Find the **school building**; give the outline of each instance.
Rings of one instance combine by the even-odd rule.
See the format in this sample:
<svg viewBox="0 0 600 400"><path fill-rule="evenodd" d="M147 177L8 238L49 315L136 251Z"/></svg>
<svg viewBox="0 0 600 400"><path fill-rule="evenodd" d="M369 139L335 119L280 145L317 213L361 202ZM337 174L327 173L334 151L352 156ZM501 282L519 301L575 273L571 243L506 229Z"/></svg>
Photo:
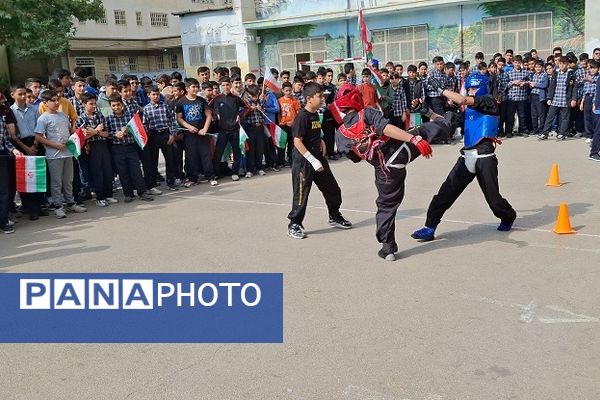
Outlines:
<svg viewBox="0 0 600 400"><path fill-rule="evenodd" d="M188 75L195 77L197 66L240 65L243 71L255 71L265 67L296 70L300 61L321 60L361 56L362 50L357 28L357 9L364 6L366 23L371 31L375 57L383 62L390 61L406 65L430 60L438 54L449 60L460 59L473 60L476 51L483 51L489 59L495 53L510 48L517 54L536 48L541 56L548 56L554 46L561 46L564 52L572 51L579 53L600 45L600 25L589 22L600 10L600 2L589 0L562 1L508 0L492 2L469 0L423 0L419 1L399 0L234 0L212 10L179 12L184 66Z"/></svg>

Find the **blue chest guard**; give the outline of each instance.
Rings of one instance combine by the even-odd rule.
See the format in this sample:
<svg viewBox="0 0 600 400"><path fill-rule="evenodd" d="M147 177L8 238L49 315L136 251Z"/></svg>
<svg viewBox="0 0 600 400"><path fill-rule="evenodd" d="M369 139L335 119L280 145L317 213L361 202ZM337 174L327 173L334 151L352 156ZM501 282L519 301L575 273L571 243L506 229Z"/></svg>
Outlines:
<svg viewBox="0 0 600 400"><path fill-rule="evenodd" d="M465 112L464 146L468 149L474 147L485 138L489 138L491 139L496 138L499 124L499 118L500 117L481 113L471 108L467 108Z"/></svg>

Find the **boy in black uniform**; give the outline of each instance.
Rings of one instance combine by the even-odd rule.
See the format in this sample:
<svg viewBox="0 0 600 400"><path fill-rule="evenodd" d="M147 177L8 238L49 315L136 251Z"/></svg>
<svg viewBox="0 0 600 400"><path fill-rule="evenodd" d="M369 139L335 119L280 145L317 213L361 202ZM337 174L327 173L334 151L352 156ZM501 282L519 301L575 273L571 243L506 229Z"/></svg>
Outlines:
<svg viewBox="0 0 600 400"><path fill-rule="evenodd" d="M461 154L452 170L429 205L425 226L414 232L411 236L421 241L429 241L434 239L435 230L443 215L452 205L471 182L476 177L487 202L493 213L501 222L496 230L503 231L510 231L517 214L507 200L503 198L499 192L498 177L498 163L495 153L495 145L500 142L496 139L499 121L499 105L493 97L487 94L488 81L485 76L477 74L471 74L465 84L469 96L465 96L443 89L436 80L431 80L439 93L458 105L466 105L464 129L464 147L460 150Z"/></svg>
<svg viewBox="0 0 600 400"><path fill-rule="evenodd" d="M395 126L376 108L365 107L361 94L351 85L345 84L339 90L335 100L330 109L335 120L339 123L338 149L354 162L359 162L364 159L374 167L375 175L375 184L378 191L376 221L376 238L383 245L377 255L387 261L394 261L398 248L395 238L395 219L397 210L404 197L406 166L420 155L429 158L432 150L427 141L439 134L446 134L450 132L451 122L440 116L437 121L428 122L407 132Z"/></svg>
<svg viewBox="0 0 600 400"><path fill-rule="evenodd" d="M306 100L306 107L299 112L293 123L292 132L294 139L294 148L292 154L292 168L293 196L292 209L289 214L288 235L295 239L302 239L306 237L302 223L306 212L307 201L313 181L324 196L329 212L329 224L342 229L350 229L353 225L343 217L339 211L342 201L341 190L331 171L325 156L325 145L321 137L321 124L317 113L323 102L323 87L313 81L304 86L303 96Z"/></svg>

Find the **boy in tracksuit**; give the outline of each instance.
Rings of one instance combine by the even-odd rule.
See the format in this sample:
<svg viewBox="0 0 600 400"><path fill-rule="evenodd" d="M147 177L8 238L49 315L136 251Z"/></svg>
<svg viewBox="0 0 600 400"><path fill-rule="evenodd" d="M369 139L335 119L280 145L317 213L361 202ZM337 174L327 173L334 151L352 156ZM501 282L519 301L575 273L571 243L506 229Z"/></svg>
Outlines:
<svg viewBox="0 0 600 400"><path fill-rule="evenodd" d="M559 69L555 71L550 80L547 103L549 108L545 123L541 134L538 136L540 140L547 140L553 122L558 114L558 129L557 140L562 140L566 139L568 132L570 120L570 107L574 107L577 102L577 91L575 87L575 83L576 79L574 71L568 69L568 58L564 56L560 56L558 63Z"/></svg>
<svg viewBox="0 0 600 400"><path fill-rule="evenodd" d="M292 209L288 215L289 221L287 235L295 239L302 239L306 237L302 223L306 212L308 198L313 181L323 194L329 213L329 224L342 229L350 229L353 225L343 217L339 210L342 202L341 191L325 157L326 148L321 136L321 126L318 111L323 101L323 86L313 82L305 84L303 95L306 101L306 107L299 112L292 125L292 133L294 137L294 149L292 155L292 166L293 198Z"/></svg>
<svg viewBox="0 0 600 400"><path fill-rule="evenodd" d="M228 77L222 77L220 83L221 93L211 100L210 105L211 106L218 125L218 133L214 160L214 167L215 171L219 171L222 156L228 143L232 146L233 157L232 173L231 178L234 182L239 180L239 173L241 158L241 152L239 144L240 124L240 118L245 108L245 104L241 98L232 91L231 79Z"/></svg>

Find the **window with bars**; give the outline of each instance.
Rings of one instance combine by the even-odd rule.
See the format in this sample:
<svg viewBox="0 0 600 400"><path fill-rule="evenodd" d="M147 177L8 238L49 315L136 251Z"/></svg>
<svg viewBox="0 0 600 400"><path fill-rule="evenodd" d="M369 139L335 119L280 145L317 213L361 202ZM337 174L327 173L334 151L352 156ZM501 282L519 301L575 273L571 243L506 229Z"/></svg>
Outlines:
<svg viewBox="0 0 600 400"><path fill-rule="evenodd" d="M116 25L126 25L126 19L125 10L114 10L114 14L115 22Z"/></svg>
<svg viewBox="0 0 600 400"><path fill-rule="evenodd" d="M235 45L223 45L219 46L210 46L211 58L213 67L217 67L221 66L228 67L233 66L237 64L237 54Z"/></svg>
<svg viewBox="0 0 600 400"><path fill-rule="evenodd" d="M76 57L75 60L76 66L86 67L90 67L95 66L95 58L93 57Z"/></svg>
<svg viewBox="0 0 600 400"><path fill-rule="evenodd" d="M539 55L544 57L551 54L553 45L552 34L552 12L544 12L489 18L483 18L483 51L487 59L490 58L497 52L502 53L507 49L511 49L517 54L525 53L534 48L537 50Z"/></svg>
<svg viewBox="0 0 600 400"><path fill-rule="evenodd" d="M156 57L156 66L158 70L164 70L165 68L164 54L163 56L162 54L157 56Z"/></svg>
<svg viewBox="0 0 600 400"><path fill-rule="evenodd" d="M118 64L119 62L118 57L108 57L108 61L109 69L110 72L117 72L118 70Z"/></svg>
<svg viewBox="0 0 600 400"><path fill-rule="evenodd" d="M136 13L136 22L137 26L142 26L143 24L142 12L138 11Z"/></svg>
<svg viewBox="0 0 600 400"><path fill-rule="evenodd" d="M278 48L280 56L280 66L282 70L296 70L298 67L298 61L308 61L300 58L307 58L310 60L323 60L327 58L326 44L326 40L323 36L318 38L307 38L290 40L286 40L278 42Z"/></svg>
<svg viewBox="0 0 600 400"><path fill-rule="evenodd" d="M372 32L373 52L374 57L378 59L383 63L390 61L395 63L412 64L417 65L419 62L428 60L428 25L416 25Z"/></svg>
<svg viewBox="0 0 600 400"><path fill-rule="evenodd" d="M107 16L106 9L102 8L102 14L96 21L97 23L102 24L107 24Z"/></svg>
<svg viewBox="0 0 600 400"><path fill-rule="evenodd" d="M177 54L171 54L170 57L170 68L173 69L178 69L179 67L178 58Z"/></svg>
<svg viewBox="0 0 600 400"><path fill-rule="evenodd" d="M138 71L138 62L137 57L128 57L129 71L133 72Z"/></svg>
<svg viewBox="0 0 600 400"><path fill-rule="evenodd" d="M193 47L189 47L189 61L191 66L198 66L205 65L206 63L206 57L205 46L191 46Z"/></svg>
<svg viewBox="0 0 600 400"><path fill-rule="evenodd" d="M156 27L168 27L168 15L165 13L151 12L150 14L150 18L151 26Z"/></svg>

